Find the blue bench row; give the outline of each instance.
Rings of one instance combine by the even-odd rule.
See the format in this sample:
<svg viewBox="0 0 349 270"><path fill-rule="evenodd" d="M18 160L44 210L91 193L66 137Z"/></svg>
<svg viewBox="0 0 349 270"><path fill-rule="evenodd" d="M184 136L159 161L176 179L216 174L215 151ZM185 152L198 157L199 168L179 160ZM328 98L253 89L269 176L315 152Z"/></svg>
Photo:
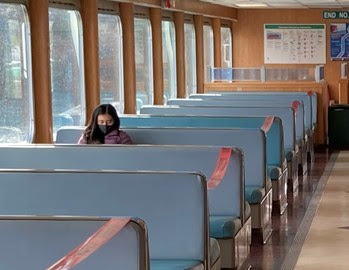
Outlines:
<svg viewBox="0 0 349 270"><path fill-rule="evenodd" d="M150 265L152 270L169 269L216 269L215 264L219 263L220 252L218 244L214 239L210 240L208 236L209 229L208 222L207 189L206 179L199 173L161 172L152 172L102 171L94 172L81 170L77 171L71 171L2 170L0 181L0 215L67 215L100 216L136 216L141 218L146 222L149 232L149 247Z"/></svg>
<svg viewBox="0 0 349 270"><path fill-rule="evenodd" d="M70 253L74 248L80 246L81 243L85 243L81 250L92 247L85 241L103 227L108 230L114 230L115 224L118 227L116 222L122 221L126 218L113 218L113 224L105 224L110 218L92 217L79 217L73 216L69 217L57 216L40 217L36 216L0 216L0 234L2 242L0 250L1 269L26 269L30 270L47 269L69 253L71 259L74 255ZM102 268L108 270L116 269L149 270L149 260L148 249L147 230L143 221L138 219L131 219L127 223L118 233L96 252L92 254L79 264L75 269L84 269L89 270Z"/></svg>

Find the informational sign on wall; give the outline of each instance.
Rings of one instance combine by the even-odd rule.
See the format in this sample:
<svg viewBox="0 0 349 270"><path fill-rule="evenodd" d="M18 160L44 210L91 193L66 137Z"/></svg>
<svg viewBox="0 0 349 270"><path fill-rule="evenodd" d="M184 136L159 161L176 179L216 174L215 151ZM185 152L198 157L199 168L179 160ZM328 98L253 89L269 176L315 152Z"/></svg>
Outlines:
<svg viewBox="0 0 349 270"><path fill-rule="evenodd" d="M324 24L311 24L307 25L301 24L264 24L264 60L265 64L326 64L326 29Z"/></svg>
<svg viewBox="0 0 349 270"><path fill-rule="evenodd" d="M331 58L333 60L348 60L349 58L349 23L332 23L330 27L330 32Z"/></svg>

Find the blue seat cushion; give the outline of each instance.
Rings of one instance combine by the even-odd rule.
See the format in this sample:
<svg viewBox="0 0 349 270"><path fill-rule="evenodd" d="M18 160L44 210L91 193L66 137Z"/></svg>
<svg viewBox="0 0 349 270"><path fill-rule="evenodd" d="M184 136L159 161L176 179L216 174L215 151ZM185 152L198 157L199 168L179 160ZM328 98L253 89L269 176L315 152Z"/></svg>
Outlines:
<svg viewBox="0 0 349 270"><path fill-rule="evenodd" d="M150 269L153 270L204 270L204 265L199 261L177 260L151 260L150 263ZM216 262L220 257L220 247L217 240L213 238L210 238L210 258L211 266L215 264Z"/></svg>
<svg viewBox="0 0 349 270"><path fill-rule="evenodd" d="M210 263L212 267L217 261L220 257L220 248L219 244L217 240L213 238L210 238Z"/></svg>
<svg viewBox="0 0 349 270"><path fill-rule="evenodd" d="M277 180L282 176L282 172L281 168L277 166L269 165L267 168L267 173L269 177L273 180Z"/></svg>
<svg viewBox="0 0 349 270"><path fill-rule="evenodd" d="M287 162L293 161L292 160L296 153L294 152L296 151L290 150L286 150L286 158Z"/></svg>
<svg viewBox="0 0 349 270"><path fill-rule="evenodd" d="M240 218L232 216L210 216L210 237L220 239L233 238L236 234L241 228L241 222Z"/></svg>
<svg viewBox="0 0 349 270"><path fill-rule="evenodd" d="M264 187L249 186L245 186L245 198L249 203L250 204L255 204L260 203L263 199L265 195L265 191Z"/></svg>
<svg viewBox="0 0 349 270"><path fill-rule="evenodd" d="M191 270L204 270L204 266L202 262L198 261L180 260L151 260L150 263L150 269L153 270L182 270L186 269Z"/></svg>

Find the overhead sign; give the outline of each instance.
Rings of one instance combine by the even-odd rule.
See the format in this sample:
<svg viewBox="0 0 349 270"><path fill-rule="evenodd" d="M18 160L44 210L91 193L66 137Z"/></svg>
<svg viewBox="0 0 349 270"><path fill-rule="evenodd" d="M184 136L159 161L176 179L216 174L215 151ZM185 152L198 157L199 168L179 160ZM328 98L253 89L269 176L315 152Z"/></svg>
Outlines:
<svg viewBox="0 0 349 270"><path fill-rule="evenodd" d="M323 19L349 19L349 11L324 11L323 14Z"/></svg>
<svg viewBox="0 0 349 270"><path fill-rule="evenodd" d="M326 63L326 29L324 24L264 24L264 64L322 64Z"/></svg>

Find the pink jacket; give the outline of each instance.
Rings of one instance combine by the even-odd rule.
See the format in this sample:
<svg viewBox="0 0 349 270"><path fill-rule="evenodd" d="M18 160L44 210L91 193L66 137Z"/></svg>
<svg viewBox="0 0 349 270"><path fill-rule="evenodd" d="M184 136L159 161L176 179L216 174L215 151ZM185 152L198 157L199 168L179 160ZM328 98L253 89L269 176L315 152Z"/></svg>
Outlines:
<svg viewBox="0 0 349 270"><path fill-rule="evenodd" d="M105 136L105 144L132 144L132 141L130 137L126 132L119 130L114 130L112 131L106 135ZM86 144L86 141L82 135L79 140L78 143L79 144Z"/></svg>

